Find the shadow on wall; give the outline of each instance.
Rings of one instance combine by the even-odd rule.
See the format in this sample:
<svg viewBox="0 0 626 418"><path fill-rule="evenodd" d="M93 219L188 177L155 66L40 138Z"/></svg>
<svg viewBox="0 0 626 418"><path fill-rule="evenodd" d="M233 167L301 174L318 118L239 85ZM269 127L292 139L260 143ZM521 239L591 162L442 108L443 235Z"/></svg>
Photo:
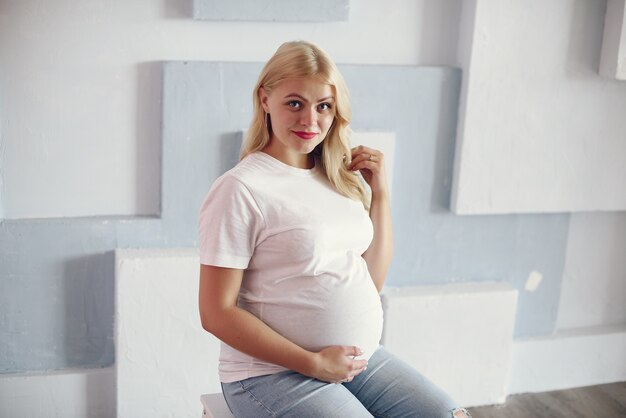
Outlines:
<svg viewBox="0 0 626 418"><path fill-rule="evenodd" d="M162 0L163 13L163 17L167 19L188 19L193 17L194 0Z"/></svg>
<svg viewBox="0 0 626 418"><path fill-rule="evenodd" d="M450 208L452 177L454 162L456 129L458 118L458 108L450 109L446 109L445 100L441 100L435 107L437 116L436 131L434 134L435 138L435 143L432 187L430 197L430 209L432 213L451 213ZM458 93L448 84L444 84L441 88L445 91L442 93L443 97L453 96ZM450 119L454 122L450 124Z"/></svg>
<svg viewBox="0 0 626 418"><path fill-rule="evenodd" d="M242 132L233 132L220 135L219 140L219 145L220 155L224 156L220 162L220 172L225 172L236 165L239 161L239 154L243 140L243 136Z"/></svg>
<svg viewBox="0 0 626 418"><path fill-rule="evenodd" d="M114 351L113 330L115 306L114 289L114 251L109 251L102 254L86 255L65 260L64 283L64 296L65 318L61 322L64 326L64 351L65 363L69 365L79 364L83 367L106 367L114 364Z"/></svg>
<svg viewBox="0 0 626 418"><path fill-rule="evenodd" d="M569 42L567 52L565 74L572 76L588 76L597 77L598 75L603 39L603 25L599 25L594 23L603 21L606 14L606 2L590 2L576 1L569 7L572 7L570 30L568 38ZM587 23L582 26L581 23Z"/></svg>
<svg viewBox="0 0 626 418"><path fill-rule="evenodd" d="M117 411L116 372L97 371L95 372L89 372L86 374L85 393L85 412L88 412L90 417L117 417Z"/></svg>
<svg viewBox="0 0 626 418"><path fill-rule="evenodd" d="M162 105L163 67L162 62L148 62L137 64L137 73L136 148L136 173L135 178L136 214L141 215L159 215L161 211L161 135Z"/></svg>

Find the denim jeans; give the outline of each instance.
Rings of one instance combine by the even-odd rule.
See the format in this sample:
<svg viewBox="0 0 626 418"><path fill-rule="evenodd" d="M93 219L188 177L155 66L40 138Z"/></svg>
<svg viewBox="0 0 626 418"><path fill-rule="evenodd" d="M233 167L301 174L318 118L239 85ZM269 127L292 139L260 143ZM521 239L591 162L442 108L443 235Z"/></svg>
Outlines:
<svg viewBox="0 0 626 418"><path fill-rule="evenodd" d="M463 414L453 415L454 412L466 411L457 407L453 400L444 392L413 368L383 348L379 347L369 360L367 369L350 382L339 384L327 383L290 371L251 378L236 382L222 384L223 394L230 409L237 418L287 417L302 418L353 418L370 417L399 418L403 417L424 418L463 416Z"/></svg>

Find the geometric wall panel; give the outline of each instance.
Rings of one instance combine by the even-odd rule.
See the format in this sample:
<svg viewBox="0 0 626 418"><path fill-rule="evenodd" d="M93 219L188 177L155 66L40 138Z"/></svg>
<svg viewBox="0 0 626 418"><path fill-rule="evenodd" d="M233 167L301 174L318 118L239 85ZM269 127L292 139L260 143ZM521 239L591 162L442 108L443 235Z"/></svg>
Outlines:
<svg viewBox="0 0 626 418"><path fill-rule="evenodd" d="M218 393L221 389L218 375L219 339L202 329L198 308L199 257L197 249L163 249L157 250L121 249L115 251L116 267L116 361L117 418L167 417L189 417L200 416L200 393Z"/></svg>
<svg viewBox="0 0 626 418"><path fill-rule="evenodd" d="M302 0L239 0L235 1L229 0L193 0L193 18L199 20L236 21L265 21L288 22L322 22L347 21L349 16L349 0L318 0L314 1Z"/></svg>
<svg viewBox="0 0 626 418"><path fill-rule="evenodd" d="M452 210L459 214L553 213L584 211L626 211L626 83L601 77L597 72L603 40L606 2L579 2L572 0L545 2L538 0L511 3L506 6L497 0L464 2L462 39L468 44L461 48L464 79L461 99L452 203ZM618 16L620 27L625 15L622 8Z"/></svg>
<svg viewBox="0 0 626 418"><path fill-rule="evenodd" d="M386 289L382 295L384 319L383 345L410 364L451 395L459 404L467 406L501 403L505 401L511 353L513 346L512 336L516 313L516 301L517 293L510 285L503 283L464 283L458 284ZM463 350L458 350L457 341L464 341ZM464 379L481 375L480 381ZM419 321L407 321L408 318L419 318Z"/></svg>
<svg viewBox="0 0 626 418"><path fill-rule="evenodd" d="M114 248L196 247L197 211L213 180L237 162L242 131L248 128L251 110L250 94L263 64L257 63L173 62L164 64L161 212L160 217L121 217L0 221L0 373L83 367L104 367L114 363L113 324L114 302ZM569 217L561 215L458 217L448 211L461 73L457 68L339 65L351 91L353 107L353 131L395 132L392 209L394 220L395 255L387 280L390 286L437 284L462 281L505 281L520 291L516 335L538 335L552 332L556 316ZM523 291L528 275L535 270L544 276L540 287L534 292Z"/></svg>
<svg viewBox="0 0 626 418"><path fill-rule="evenodd" d="M387 281L390 286L490 281L510 283L519 293L515 332L517 337L550 334L555 326L570 218L568 214L500 215L461 217L450 212L450 197L461 73L458 69L437 67L430 68L418 67L340 66L349 87L353 103L353 131L391 131L395 133L395 150L392 205L394 232L394 255ZM544 277L536 291L525 291L525 285L534 270Z"/></svg>

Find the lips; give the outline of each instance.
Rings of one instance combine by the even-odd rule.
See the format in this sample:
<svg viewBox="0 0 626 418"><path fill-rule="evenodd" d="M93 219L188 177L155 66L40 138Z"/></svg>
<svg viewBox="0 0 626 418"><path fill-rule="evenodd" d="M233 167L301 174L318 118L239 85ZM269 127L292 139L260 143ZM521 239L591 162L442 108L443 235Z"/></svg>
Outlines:
<svg viewBox="0 0 626 418"><path fill-rule="evenodd" d="M316 132L295 131L294 131L295 134L299 137L303 139L309 140L312 139L318 135Z"/></svg>

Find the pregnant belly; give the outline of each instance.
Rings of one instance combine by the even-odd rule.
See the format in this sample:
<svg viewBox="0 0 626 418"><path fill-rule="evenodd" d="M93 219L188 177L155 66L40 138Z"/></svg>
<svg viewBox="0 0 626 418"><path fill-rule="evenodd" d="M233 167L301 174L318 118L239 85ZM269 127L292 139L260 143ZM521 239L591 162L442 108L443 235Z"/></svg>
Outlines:
<svg viewBox="0 0 626 418"><path fill-rule="evenodd" d="M266 304L259 309L259 317L272 328L282 335L298 345L310 351L316 352L331 345L353 345L359 347L365 354L361 357L368 359L379 345L382 333L383 321L383 313L379 296L373 286L358 292L336 292L331 295L326 294L324 298L318 301L309 299L300 303L281 304L281 305Z"/></svg>

